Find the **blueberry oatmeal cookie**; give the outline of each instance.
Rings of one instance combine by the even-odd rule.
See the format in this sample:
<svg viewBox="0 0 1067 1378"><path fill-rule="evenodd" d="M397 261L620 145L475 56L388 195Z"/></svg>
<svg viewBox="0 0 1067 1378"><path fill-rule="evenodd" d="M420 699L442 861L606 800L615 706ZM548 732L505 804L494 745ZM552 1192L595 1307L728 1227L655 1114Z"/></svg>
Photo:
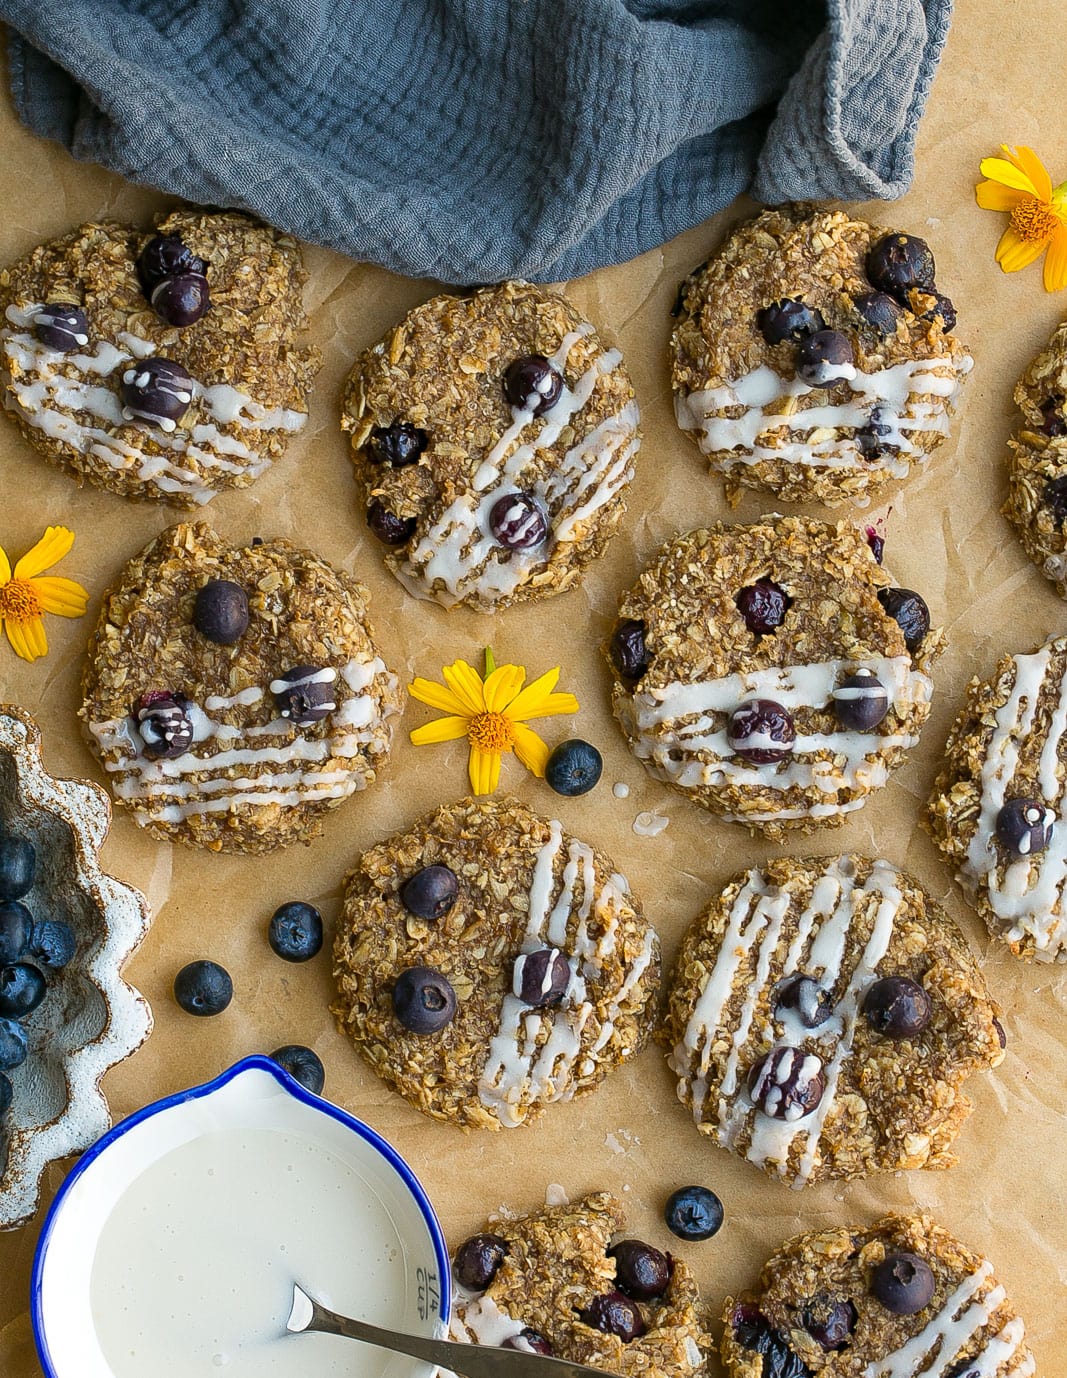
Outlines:
<svg viewBox="0 0 1067 1378"><path fill-rule="evenodd" d="M693 1275L685 1262L635 1239L613 1240L626 1226L622 1203L607 1193L594 1193L577 1202L546 1207L516 1220L490 1220L485 1232L463 1242L454 1253L453 1271L456 1287L450 1338L480 1344L524 1350L601 1368L625 1378L691 1378L706 1371L705 1353L710 1347L706 1316Z"/></svg>
<svg viewBox="0 0 1067 1378"><path fill-rule="evenodd" d="M867 1227L834 1228L790 1238L764 1265L757 1290L726 1300L721 1353L728 1378L951 1378L1028 1378L1035 1373L1035 1360L1025 1344L1025 1328L987 1261L964 1246L926 1215L889 1215Z"/></svg>
<svg viewBox="0 0 1067 1378"><path fill-rule="evenodd" d="M31 444L53 463L121 496L158 499L182 506L203 505L222 489L247 486L269 466L306 422L309 391L319 362L317 352L300 342L306 323L301 294L305 275L295 240L243 214L184 208L159 218L154 234L113 222L85 224L65 237L42 246L0 274L0 388L4 405Z"/></svg>
<svg viewBox="0 0 1067 1378"><path fill-rule="evenodd" d="M772 516L752 525L719 525L680 536L668 543L620 603L619 617L605 650L615 676L613 708L635 755L651 773L718 815L773 838L786 829L838 824L882 784L916 741L928 714L932 686L927 672L944 641L919 593L895 587L862 534L848 525Z"/></svg>
<svg viewBox="0 0 1067 1378"><path fill-rule="evenodd" d="M935 287L933 254L923 240L852 220L842 212L795 207L768 211L735 230L717 254L681 284L670 351L677 420L707 456L710 470L724 474L728 499L735 503L745 487L771 492L784 500L866 504L874 494L923 465L947 434L961 380L973 363L952 332L957 317L951 302Z"/></svg>
<svg viewBox="0 0 1067 1378"><path fill-rule="evenodd" d="M1067 638L1054 638L1031 653L1003 656L989 680L973 679L945 747L944 764L933 789L926 821L937 845L994 936L1004 940L1016 956L1047 961L1067 961L1067 824L1064 782L1067 777Z"/></svg>
<svg viewBox="0 0 1067 1378"><path fill-rule="evenodd" d="M425 1113L466 1126L498 1130L534 1119L545 1105L585 1093L642 1047L650 1030L659 980L659 941L626 884L604 853L565 833L558 822L540 819L516 799L505 797L446 805L405 832L365 853L349 878L334 950L337 1019L376 1073Z"/></svg>
<svg viewBox="0 0 1067 1378"><path fill-rule="evenodd" d="M80 713L115 799L155 836L220 851L259 853L316 835L326 811L373 782L387 755L399 702L398 684L377 652L367 620L367 590L314 555L280 539L232 547L204 523L174 525L127 565L105 601L89 646Z"/></svg>
<svg viewBox="0 0 1067 1378"><path fill-rule="evenodd" d="M799 860L780 858L732 879L692 926L682 945L660 1038L678 1082L678 1098L690 1109L700 1133L795 1187L831 1178L852 1178L876 1171L953 1166L951 1144L971 1109L961 1090L966 1076L1002 1062L1004 1035L981 973L959 929L916 881L883 860L848 856Z"/></svg>
<svg viewBox="0 0 1067 1378"><path fill-rule="evenodd" d="M576 583L619 524L639 442L637 403L619 351L606 348L595 331L563 297L526 283L510 282L462 297L441 295L417 308L357 362L345 391L342 425L350 433L355 469L370 531L386 548L386 564L410 593L450 607L460 604L483 612L564 591Z"/></svg>

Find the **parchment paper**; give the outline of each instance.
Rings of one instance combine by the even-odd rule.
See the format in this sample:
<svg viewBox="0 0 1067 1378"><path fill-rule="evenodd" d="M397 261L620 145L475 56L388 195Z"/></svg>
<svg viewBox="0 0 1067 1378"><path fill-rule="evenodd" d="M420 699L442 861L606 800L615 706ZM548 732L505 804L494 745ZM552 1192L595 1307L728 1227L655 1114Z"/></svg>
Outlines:
<svg viewBox="0 0 1067 1378"><path fill-rule="evenodd" d="M1067 176L1067 108L1060 85L1067 52L1062 0L1012 4L962 0L920 137L915 188L900 204L863 206L874 220L928 236L976 361L956 437L918 478L861 521L888 513L887 565L902 584L921 590L951 642L935 673L936 702L919 751L888 787L840 830L785 844L792 855L866 849L909 868L945 903L983 954L989 981L1005 1012L1009 1054L998 1074L971 1083L975 1112L959 1140L960 1165L951 1173L917 1173L793 1192L700 1140L674 1094L673 1080L654 1046L585 1101L553 1107L534 1127L474 1136L425 1119L379 1083L332 1027L328 954L302 967L278 961L265 944L265 922L278 903L299 896L319 905L332 926L343 875L361 850L466 787L463 745L414 749L405 734L430 713L410 707L383 782L334 811L320 840L264 860L206 856L154 843L122 813L104 850L107 867L146 891L156 915L151 935L127 971L155 1008L156 1030L146 1046L104 1083L116 1119L153 1099L214 1075L243 1054L306 1041L324 1058L328 1094L390 1137L422 1177L453 1242L498 1208L532 1209L553 1181L571 1193L613 1189L629 1203L631 1232L687 1257L716 1308L725 1294L752 1281L764 1257L790 1233L921 1205L990 1259L1024 1314L1041 1373L1067 1371L1065 1100L1067 969L1022 965L990 943L917 821L967 678L1067 627L1067 609L1027 560L1001 515L1013 382L1067 309L1067 294L1045 296L1036 267L1008 278L992 262L1003 219L974 207L977 162L1004 141L1037 147L1058 181ZM673 420L664 356L676 284L750 208L740 206L652 254L568 286L568 295L623 348L642 406L645 438L624 530L580 591L492 619L412 601L383 570L360 514L337 419L340 385L356 353L436 289L310 249L312 330L325 355L307 429L284 460L250 490L220 496L205 515L231 539L286 534L357 574L371 587L373 618L387 663L403 676L432 675L457 655L474 660L484 645L537 673L557 663L582 705L578 718L545 723L550 742L577 733L599 744L606 761L603 783L585 799L564 801L507 761L503 785L615 857L661 933L668 966L688 922L726 877L771 851L644 777L609 714L607 676L597 651L621 591L657 544L678 529L728 516L719 486ZM81 579L93 594L83 622L48 621L52 654L31 667L0 646L0 695L34 710L45 733L45 762L54 773L99 778L74 722L81 654L103 592L123 563L177 515L83 488L39 460L7 422L0 426L0 540L14 559L54 521L71 525L78 542L58 572ZM24 134L5 107L0 112L0 259L6 262L86 219L108 215L145 221L162 201ZM0 1376L38 1376L26 1306L36 1225L0 1238ZM181 964L202 956L220 960L235 976L236 1000L223 1017L197 1022L173 1005L170 982ZM684 1247L667 1234L660 1216L666 1195L691 1180L714 1187L726 1204L726 1226L712 1242ZM652 808L671 820L657 838L634 835L634 816ZM774 504L749 494L736 517L752 519ZM613 782L628 782L629 798L614 798ZM46 1203L64 1174L50 1170Z"/></svg>

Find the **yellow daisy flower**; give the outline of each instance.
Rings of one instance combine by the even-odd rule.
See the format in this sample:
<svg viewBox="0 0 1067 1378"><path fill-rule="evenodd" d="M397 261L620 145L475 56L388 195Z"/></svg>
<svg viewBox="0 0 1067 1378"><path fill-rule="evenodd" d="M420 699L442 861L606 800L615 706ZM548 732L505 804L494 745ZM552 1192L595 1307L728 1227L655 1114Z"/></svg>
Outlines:
<svg viewBox="0 0 1067 1378"><path fill-rule="evenodd" d="M499 782L502 754L512 751L536 777L543 777L549 753L548 745L526 724L528 719L578 712L578 700L570 693L553 693L561 671L558 666L523 688L526 672L523 667L507 664L495 668L491 653L487 651L485 680L464 659L442 668L444 685L418 677L408 688L412 698L449 714L410 732L411 743L419 745L467 738L470 744L469 777L475 795L492 794Z"/></svg>
<svg viewBox="0 0 1067 1378"><path fill-rule="evenodd" d="M18 656L30 662L47 654L48 648L42 615L48 613L71 618L80 617L85 613L88 595L85 589L73 580L54 576L42 577L44 572L68 554L74 542L74 533L63 527L49 527L40 541L11 568L6 552L0 546L0 617L11 645Z"/></svg>
<svg viewBox="0 0 1067 1378"><path fill-rule="evenodd" d="M1010 221L997 246L996 259L1004 272L1015 272L1035 261L1047 249L1043 278L1045 290L1051 292L1067 287L1067 182L1053 189L1050 176L1035 151L1025 146L1014 148L1004 145L1002 149L1007 158L985 158L979 168L988 180L976 186L976 199L981 208L1010 213Z"/></svg>

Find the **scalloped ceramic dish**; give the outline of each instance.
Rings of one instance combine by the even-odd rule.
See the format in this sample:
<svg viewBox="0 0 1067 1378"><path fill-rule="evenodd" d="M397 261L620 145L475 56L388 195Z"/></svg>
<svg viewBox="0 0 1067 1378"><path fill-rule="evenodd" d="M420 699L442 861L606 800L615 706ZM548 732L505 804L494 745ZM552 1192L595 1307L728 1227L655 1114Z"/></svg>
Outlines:
<svg viewBox="0 0 1067 1378"><path fill-rule="evenodd" d="M40 753L40 731L32 718L16 706L0 705L0 825L31 839L38 853L37 880L25 901L38 918L46 896L49 916L66 919L75 931L79 950L70 965L50 979L48 997L26 1021L31 1050L28 1060L9 1074L15 1097L0 1137L0 1230L26 1223L37 1210L42 1175L49 1163L86 1150L111 1126L111 1115L99 1083L107 1071L142 1045L152 1028L152 1014L145 998L121 978L121 968L147 933L150 919L143 895L101 871L97 855L110 826L111 808L104 791L90 782L55 779L44 768Z"/></svg>

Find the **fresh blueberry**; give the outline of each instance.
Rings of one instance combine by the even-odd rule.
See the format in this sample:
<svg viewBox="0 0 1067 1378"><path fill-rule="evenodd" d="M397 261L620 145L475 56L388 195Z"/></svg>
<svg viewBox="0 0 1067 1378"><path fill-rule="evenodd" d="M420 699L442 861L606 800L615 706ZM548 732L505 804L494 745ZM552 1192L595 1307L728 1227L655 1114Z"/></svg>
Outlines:
<svg viewBox="0 0 1067 1378"><path fill-rule="evenodd" d="M273 914L268 927L268 941L275 954L287 961L296 963L309 960L318 954L323 944L323 925L320 912L312 905L299 901L292 901L281 905Z"/></svg>
<svg viewBox="0 0 1067 1378"><path fill-rule="evenodd" d="M29 955L35 963L46 970L56 971L65 967L75 956L77 949L77 940L70 924L61 920L44 920L34 924L29 949Z"/></svg>
<svg viewBox="0 0 1067 1378"><path fill-rule="evenodd" d="M765 1114L775 1119L791 1122L810 1114L822 1099L825 1089L822 1059L799 1048L785 1045L774 1048L751 1067L747 1079L748 1092L754 1104Z"/></svg>
<svg viewBox="0 0 1067 1378"><path fill-rule="evenodd" d="M31 1014L44 1000L47 990L45 977L37 966L27 962L17 962L0 968L0 1017L17 1020Z"/></svg>
<svg viewBox="0 0 1067 1378"><path fill-rule="evenodd" d="M530 494L522 491L516 491L502 496L494 503L489 515L490 532L501 545L510 550L529 550L541 545L548 535L549 525L544 507L540 501Z"/></svg>
<svg viewBox="0 0 1067 1378"><path fill-rule="evenodd" d="M429 441L428 433L408 422L395 422L387 427L375 427L368 438L367 447L369 458L374 462L396 468L400 468L417 462Z"/></svg>
<svg viewBox="0 0 1067 1378"><path fill-rule="evenodd" d="M120 393L123 406L123 416L127 421L142 420L167 432L173 431L188 409L193 397L194 381L191 374L177 362L158 356L135 361L122 375Z"/></svg>
<svg viewBox="0 0 1067 1378"><path fill-rule="evenodd" d="M514 961L512 976L512 990L516 997L531 1008L545 1008L558 1005L563 998L571 982L572 974L568 959L556 948L543 948L519 955Z"/></svg>
<svg viewBox="0 0 1067 1378"><path fill-rule="evenodd" d="M649 1301L659 1297L665 1292L669 1283L673 1266L670 1256L639 1240L625 1239L608 1249L608 1256L615 1261L617 1287L628 1296L638 1301Z"/></svg>
<svg viewBox="0 0 1067 1378"><path fill-rule="evenodd" d="M781 624L792 601L780 586L768 578L759 578L754 584L743 587L735 597L735 602L749 631L756 636L772 634Z"/></svg>
<svg viewBox="0 0 1067 1378"><path fill-rule="evenodd" d="M912 1252L889 1253L872 1271L869 1284L872 1295L891 1313L899 1315L912 1315L924 1309L932 1300L935 1289L935 1280L931 1269L923 1259Z"/></svg>
<svg viewBox="0 0 1067 1378"><path fill-rule="evenodd" d="M1007 800L999 811L995 823L996 838L1008 852L1019 857L1034 855L1045 850L1051 841L1055 828L1056 814L1043 800L1021 797Z"/></svg>
<svg viewBox="0 0 1067 1378"><path fill-rule="evenodd" d="M563 389L563 377L545 355L533 354L519 357L510 364L505 373L503 383L505 398L512 407L540 416L549 410L558 401Z"/></svg>
<svg viewBox="0 0 1067 1378"><path fill-rule="evenodd" d="M863 1015L874 1032L891 1039L909 1039L917 1036L929 1025L932 1015L931 998L923 987L910 978L897 975L880 978L867 989L862 1002Z"/></svg>
<svg viewBox="0 0 1067 1378"><path fill-rule="evenodd" d="M850 341L843 333L832 330L821 330L803 339L798 348L797 375L804 382L812 386L825 387L854 376L854 352Z"/></svg>
<svg viewBox="0 0 1067 1378"><path fill-rule="evenodd" d="M935 276L935 261L929 246L920 238L904 234L888 234L874 243L869 251L866 262L867 277L876 288L900 300L905 299L908 291L914 288L929 291L933 289Z"/></svg>
<svg viewBox="0 0 1067 1378"><path fill-rule="evenodd" d="M812 976L802 973L796 973L781 982L775 990L775 1013L780 1019L784 1011L796 1016L805 1028L814 1029L823 1026L831 1016L833 1011L829 995Z"/></svg>
<svg viewBox="0 0 1067 1378"><path fill-rule="evenodd" d="M85 348L89 341L89 324L84 311L72 303L46 303L33 317L34 332L37 338L46 348L64 353Z"/></svg>
<svg viewBox="0 0 1067 1378"><path fill-rule="evenodd" d="M197 631L208 640L216 644L229 646L235 644L247 629L249 622L249 604L246 592L239 584L228 580L211 579L198 590L195 599L193 615L193 623Z"/></svg>
<svg viewBox="0 0 1067 1378"><path fill-rule="evenodd" d="M836 717L840 725L847 730L858 731L869 731L881 723L889 712L889 696L881 681L868 668L862 667L847 677L832 691L831 696Z"/></svg>
<svg viewBox="0 0 1067 1378"><path fill-rule="evenodd" d="M187 272L160 280L151 291L150 299L152 307L162 320L173 326L181 328L195 323L205 315L210 306L210 289L206 277L199 273Z"/></svg>
<svg viewBox="0 0 1067 1378"><path fill-rule="evenodd" d="M13 1100L13 1088L9 1079L4 1073L0 1072L0 1119L6 1116L10 1110Z"/></svg>
<svg viewBox="0 0 1067 1378"><path fill-rule="evenodd" d="M21 1065L27 1058L29 1051L28 1035L24 1026L16 1020L8 1018L0 1018L0 1071L10 1071Z"/></svg>
<svg viewBox="0 0 1067 1378"><path fill-rule="evenodd" d="M714 1192L702 1186L690 1185L678 1189L668 1198L664 1214L665 1222L669 1230L678 1237L689 1242L703 1241L715 1235L722 1226L724 1215L722 1203Z"/></svg>
<svg viewBox="0 0 1067 1378"><path fill-rule="evenodd" d="M930 617L928 607L920 595L912 590L901 588L883 588L878 590L877 597L888 615L900 625L907 649L914 654L918 650L930 629Z"/></svg>
<svg viewBox="0 0 1067 1378"><path fill-rule="evenodd" d="M372 499L367 508L366 517L368 528L375 537L384 544L393 547L398 547L406 543L414 533L417 524L416 517L403 518L390 511L379 499Z"/></svg>
<svg viewBox="0 0 1067 1378"><path fill-rule="evenodd" d="M594 1297L590 1305L578 1312L579 1319L588 1326L604 1333L615 1335L625 1342L629 1342L643 1335L647 1328L637 1304L618 1290Z"/></svg>
<svg viewBox="0 0 1067 1378"><path fill-rule="evenodd" d="M647 671L650 663L645 642L646 626L642 620L628 619L618 623L612 635L609 648L612 662L620 677L631 684L637 683Z"/></svg>
<svg viewBox="0 0 1067 1378"><path fill-rule="evenodd" d="M1040 430L1047 436L1051 438L1067 434L1067 418L1064 413L1065 397L1060 394L1055 394L1044 401L1040 408L1043 419Z"/></svg>
<svg viewBox="0 0 1067 1378"><path fill-rule="evenodd" d="M28 950L33 931L33 920L29 909L17 900L0 902L0 965L6 965L19 961Z"/></svg>
<svg viewBox="0 0 1067 1378"><path fill-rule="evenodd" d="M857 1310L850 1300L838 1300L819 1294L803 1309L802 1318L804 1328L825 1352L837 1352L849 1344L857 1321Z"/></svg>
<svg viewBox="0 0 1067 1378"><path fill-rule="evenodd" d="M137 261L137 272L146 296L150 295L152 290L162 279L189 273L205 275L208 264L193 253L178 235L154 236L143 247Z"/></svg>
<svg viewBox="0 0 1067 1378"><path fill-rule="evenodd" d="M757 698L742 703L730 716L727 726L727 741L733 753L745 761L755 764L768 764L786 759L794 750L796 733L792 716L783 706L772 700Z"/></svg>
<svg viewBox="0 0 1067 1378"><path fill-rule="evenodd" d="M29 840L13 834L0 834L0 900L20 900L33 886L36 868L36 850Z"/></svg>
<svg viewBox="0 0 1067 1378"><path fill-rule="evenodd" d="M550 754L545 769L545 782L558 794L570 797L582 795L593 789L601 777L603 766L602 754L591 744L581 739L567 739L556 746Z"/></svg>
<svg viewBox="0 0 1067 1378"><path fill-rule="evenodd" d="M484 1233L468 1238L456 1251L453 1263L454 1276L461 1286L472 1292L482 1292L491 1284L508 1251L507 1241L499 1235Z"/></svg>
<svg viewBox="0 0 1067 1378"><path fill-rule="evenodd" d="M811 1371L790 1347L787 1338L770 1324L753 1303L739 1303L734 1310L730 1320L737 1340L742 1348L762 1355L764 1361L761 1368L761 1378L812 1378Z"/></svg>
<svg viewBox="0 0 1067 1378"><path fill-rule="evenodd" d="M204 1017L217 1015L226 1009L233 997L233 982L227 971L217 963L207 960L199 960L188 964L179 971L174 982L174 993L176 1001L183 1010L192 1015Z"/></svg>
<svg viewBox="0 0 1067 1378"><path fill-rule="evenodd" d="M133 715L143 744L143 754L151 760L174 759L183 755L193 743L194 730L190 712L191 702L183 696L164 691L150 691L141 696L135 706Z"/></svg>
<svg viewBox="0 0 1067 1378"><path fill-rule="evenodd" d="M1055 521L1059 524L1067 523L1067 473L1059 477L1048 480L1045 484L1043 495L1043 503L1050 511Z"/></svg>
<svg viewBox="0 0 1067 1378"><path fill-rule="evenodd" d="M392 996L394 1011L399 1022L410 1031L417 1034L429 1034L438 1032L449 1024L455 1016L457 1005L455 993L451 984L441 972L425 966L414 966L401 972L394 985Z"/></svg>
<svg viewBox="0 0 1067 1378"><path fill-rule="evenodd" d="M540 1355L544 1357L553 1357L555 1353L554 1347L548 1339L540 1332L531 1327L524 1327L518 1336L511 1336L505 1339L501 1347Z"/></svg>
<svg viewBox="0 0 1067 1378"><path fill-rule="evenodd" d="M854 306L864 321L880 334L887 337L894 335L903 318L903 311L893 297L882 291L874 291L857 296L854 300Z"/></svg>
<svg viewBox="0 0 1067 1378"><path fill-rule="evenodd" d="M766 343L773 345L789 340L796 342L823 329L825 325L824 319L819 311L807 306L802 300L786 298L775 302L757 312L757 325Z"/></svg>
<svg viewBox="0 0 1067 1378"><path fill-rule="evenodd" d="M865 530L865 537L876 562L881 565L883 561L885 542L885 538L872 526L867 526Z"/></svg>
<svg viewBox="0 0 1067 1378"><path fill-rule="evenodd" d="M404 908L417 917L433 921L441 920L450 912L456 902L459 892L458 878L450 868L440 863L425 867L414 873L399 887L398 896Z"/></svg>
<svg viewBox="0 0 1067 1378"><path fill-rule="evenodd" d="M275 1050L269 1056L302 1086L314 1095L322 1095L325 1079L325 1071L321 1060L313 1050L303 1045L286 1045Z"/></svg>
<svg viewBox="0 0 1067 1378"><path fill-rule="evenodd" d="M325 718L336 709L335 688L337 673L334 668L312 665L299 665L285 671L269 685L279 716L297 726L309 725Z"/></svg>

